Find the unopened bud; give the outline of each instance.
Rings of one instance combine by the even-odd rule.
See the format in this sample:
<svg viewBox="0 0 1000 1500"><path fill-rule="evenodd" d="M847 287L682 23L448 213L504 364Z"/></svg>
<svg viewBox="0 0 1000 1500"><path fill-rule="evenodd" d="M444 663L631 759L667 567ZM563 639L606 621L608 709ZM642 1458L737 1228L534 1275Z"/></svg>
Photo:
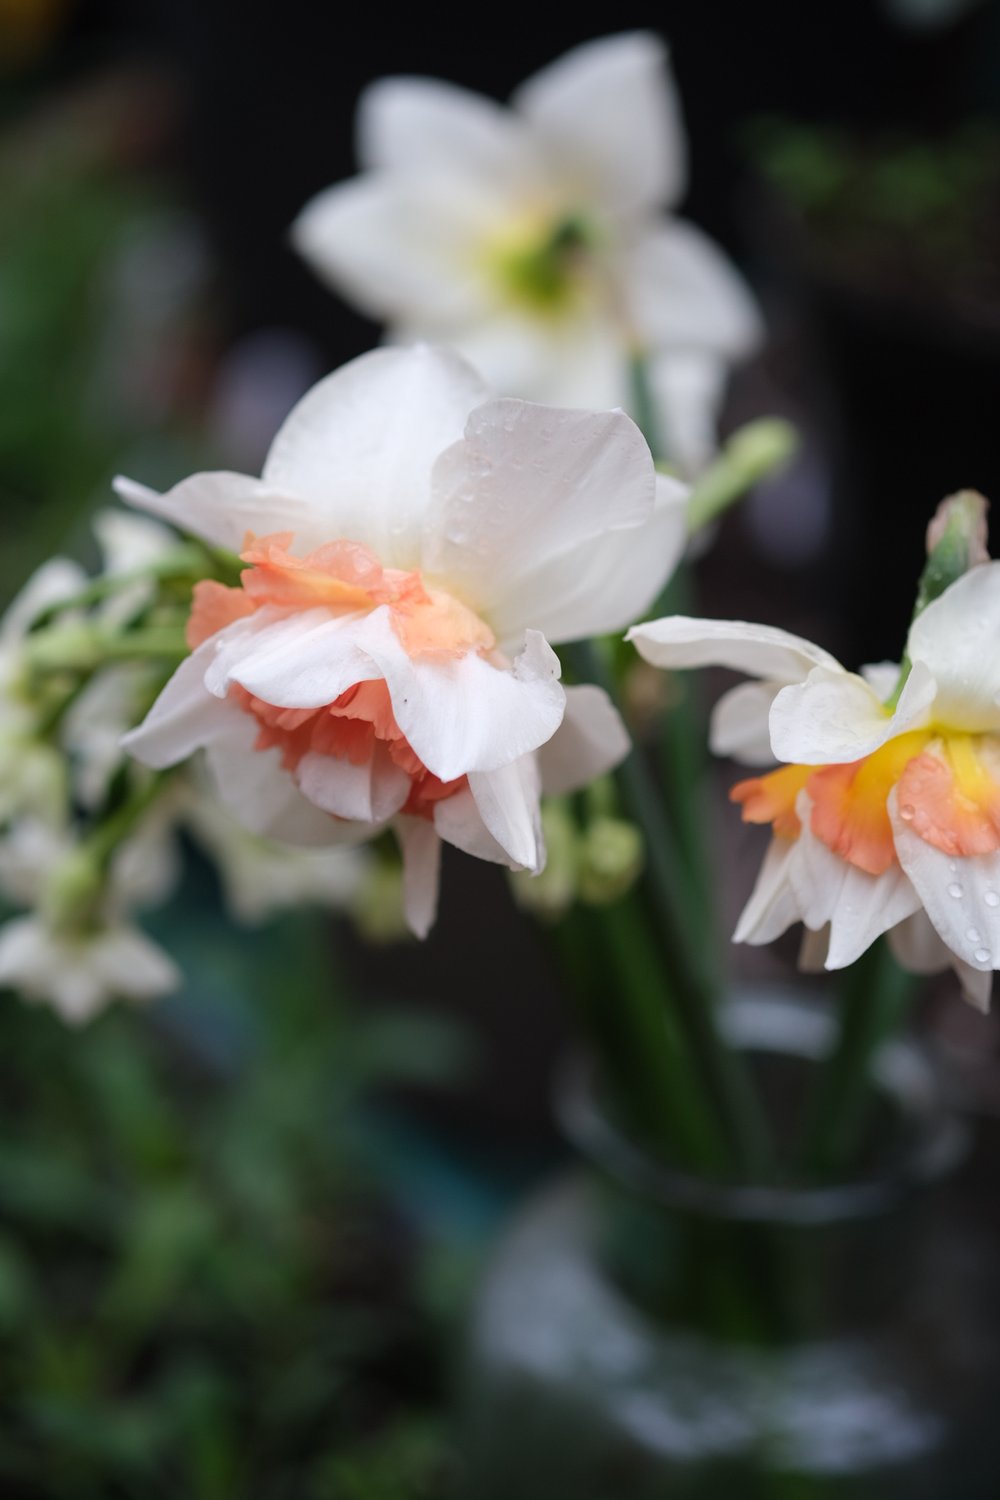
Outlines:
<svg viewBox="0 0 1000 1500"><path fill-rule="evenodd" d="M54 868L43 891L41 905L46 919L53 929L63 931L77 931L89 925L97 914L104 891L103 873L99 862L88 848L81 847L65 855Z"/></svg>
<svg viewBox="0 0 1000 1500"><path fill-rule="evenodd" d="M927 562L919 583L915 617L955 581L972 568L989 561L987 546L988 525L987 521L988 501L976 490L964 490L946 498L938 507L927 529Z"/></svg>
<svg viewBox="0 0 1000 1500"><path fill-rule="evenodd" d="M640 874L643 866L644 852L641 832L635 825L623 819L604 816L594 820L584 833L580 846L578 870L578 889L581 900L592 905L612 904L626 894Z"/></svg>

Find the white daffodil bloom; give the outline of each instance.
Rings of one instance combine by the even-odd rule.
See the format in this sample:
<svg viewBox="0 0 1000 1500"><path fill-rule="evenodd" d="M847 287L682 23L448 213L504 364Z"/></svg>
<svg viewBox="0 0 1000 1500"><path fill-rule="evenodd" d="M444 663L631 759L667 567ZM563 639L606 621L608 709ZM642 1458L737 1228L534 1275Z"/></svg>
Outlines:
<svg viewBox="0 0 1000 1500"><path fill-rule="evenodd" d="M148 1001L173 991L180 982L180 973L166 954L139 929L120 922L90 930L63 932L47 923L40 914L12 919L0 929L0 984L11 986L29 999L50 1004L66 1022L79 1023L89 1020L115 998Z"/></svg>
<svg viewBox="0 0 1000 1500"><path fill-rule="evenodd" d="M559 405L634 408L636 361L645 365L661 456L691 473L709 458L727 367L753 350L762 330L756 307L744 283L717 246L690 223L664 214L684 192L686 150L664 44L652 33L632 32L581 45L524 83L506 107L443 81L406 77L381 79L364 93L359 109L358 153L363 175L324 191L306 207L292 229L295 246L323 278L387 327L396 342L428 337L462 352L503 393Z"/></svg>
<svg viewBox="0 0 1000 1500"><path fill-rule="evenodd" d="M686 491L656 475L642 434L623 412L558 411L492 396L469 367L450 353L421 348L371 352L324 380L299 403L275 438L260 481L236 474L196 474L163 496L123 480L122 497L221 547L243 550L242 585L198 584L188 631L192 651L126 745L152 767L175 764L203 746L222 799L252 832L314 846L369 835L392 822L404 850L408 918L415 932L426 933L435 913L440 840L512 868L540 869L545 857L538 816L542 779L553 792L585 783L627 753L627 735L609 700L595 687L562 688L558 659L549 644L622 628L656 597L684 545Z"/></svg>
<svg viewBox="0 0 1000 1500"><path fill-rule="evenodd" d="M115 999L147 1000L172 991L180 982L180 972L163 951L127 919L130 910L159 903L170 893L179 871L167 821L155 808L132 837L122 843L112 860L95 910L85 895L92 888L86 876L78 882L73 862L80 852L70 828L57 829L37 818L25 817L15 822L0 843L0 892L15 904L35 908L31 915L13 918L0 927L0 985L10 986L29 999L50 1003L67 1022L85 1022ZM66 909L67 874L83 896L80 913Z"/></svg>
<svg viewBox="0 0 1000 1500"><path fill-rule="evenodd" d="M758 678L727 693L714 710L713 750L753 764L783 762L779 769L739 783L731 794L748 822L771 824L773 837L754 891L740 919L735 940L766 944L797 920L822 937L827 969L850 965L885 931L902 965L920 973L954 966L968 996L985 1009L1000 956L1000 561L970 569L916 617L905 648L912 667L893 707L889 705L899 669L882 666L852 675L820 648L780 630L738 622L669 618L637 626L628 634L646 660L668 669L718 664Z"/></svg>

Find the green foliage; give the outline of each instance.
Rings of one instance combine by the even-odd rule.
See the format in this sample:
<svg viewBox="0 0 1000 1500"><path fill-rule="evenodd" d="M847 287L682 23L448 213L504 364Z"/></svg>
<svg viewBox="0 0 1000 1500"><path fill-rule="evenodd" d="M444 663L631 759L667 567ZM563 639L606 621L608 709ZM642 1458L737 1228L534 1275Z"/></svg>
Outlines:
<svg viewBox="0 0 1000 1500"><path fill-rule="evenodd" d="M333 967L324 923L298 916L237 941L197 883L169 919L170 943L196 981L178 1001L148 1015L114 1011L81 1033L6 996L0 1017L0 1493L57 1500L96 1497L320 1497L324 1500L388 1500L444 1494L450 1456L430 1404L440 1393L436 1349L417 1301L413 1234L373 1189L362 1126L363 1090L391 1076L439 1077L460 1061L449 1032L385 1015L370 1025L348 1011Z"/></svg>

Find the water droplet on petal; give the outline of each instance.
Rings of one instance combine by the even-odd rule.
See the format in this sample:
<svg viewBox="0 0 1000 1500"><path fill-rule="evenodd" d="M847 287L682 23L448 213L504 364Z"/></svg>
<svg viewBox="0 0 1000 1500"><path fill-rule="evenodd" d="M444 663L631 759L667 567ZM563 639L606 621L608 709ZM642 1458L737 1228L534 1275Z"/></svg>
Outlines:
<svg viewBox="0 0 1000 1500"><path fill-rule="evenodd" d="M991 959L991 955L990 951L984 947L980 947L975 950L974 956L975 962L983 964L988 963Z"/></svg>
<svg viewBox="0 0 1000 1500"><path fill-rule="evenodd" d="M978 929L971 925L967 930L966 935L967 939L974 944L978 944L982 942L981 934Z"/></svg>
<svg viewBox="0 0 1000 1500"><path fill-rule="evenodd" d="M953 874L957 873L958 866L956 861L952 860L953 861L949 861L949 872Z"/></svg>
<svg viewBox="0 0 1000 1500"><path fill-rule="evenodd" d="M994 889L988 889L984 895L984 901L987 906L994 908L1000 905L1000 895Z"/></svg>
<svg viewBox="0 0 1000 1500"><path fill-rule="evenodd" d="M947 887L948 895L955 899L961 899L964 894L964 888L959 882L953 882Z"/></svg>
<svg viewBox="0 0 1000 1500"><path fill-rule="evenodd" d="M904 804L899 808L900 815L902 819L909 822L913 820L915 816L915 807L911 804Z"/></svg>

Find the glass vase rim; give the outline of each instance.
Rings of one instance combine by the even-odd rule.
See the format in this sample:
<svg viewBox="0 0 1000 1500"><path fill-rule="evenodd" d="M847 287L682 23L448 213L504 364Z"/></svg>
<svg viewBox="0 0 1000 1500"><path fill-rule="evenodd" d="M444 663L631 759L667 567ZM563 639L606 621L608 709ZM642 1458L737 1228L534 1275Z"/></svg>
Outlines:
<svg viewBox="0 0 1000 1500"><path fill-rule="evenodd" d="M964 1157L970 1133L946 1100L941 1078L926 1048L911 1034L886 1040L874 1055L873 1070L877 1090L894 1108L901 1125L894 1148L874 1171L827 1184L753 1184L701 1177L653 1155L629 1136L600 1105L597 1060L582 1052L572 1052L558 1069L555 1084L555 1113L565 1136L588 1160L617 1181L668 1208L729 1222L815 1226L872 1218L890 1211L917 1189L946 1176ZM819 1061L835 1033L834 1009L800 991L770 986L737 990L719 1009L719 1025L729 1043L743 1050L775 1053L809 1062Z"/></svg>

